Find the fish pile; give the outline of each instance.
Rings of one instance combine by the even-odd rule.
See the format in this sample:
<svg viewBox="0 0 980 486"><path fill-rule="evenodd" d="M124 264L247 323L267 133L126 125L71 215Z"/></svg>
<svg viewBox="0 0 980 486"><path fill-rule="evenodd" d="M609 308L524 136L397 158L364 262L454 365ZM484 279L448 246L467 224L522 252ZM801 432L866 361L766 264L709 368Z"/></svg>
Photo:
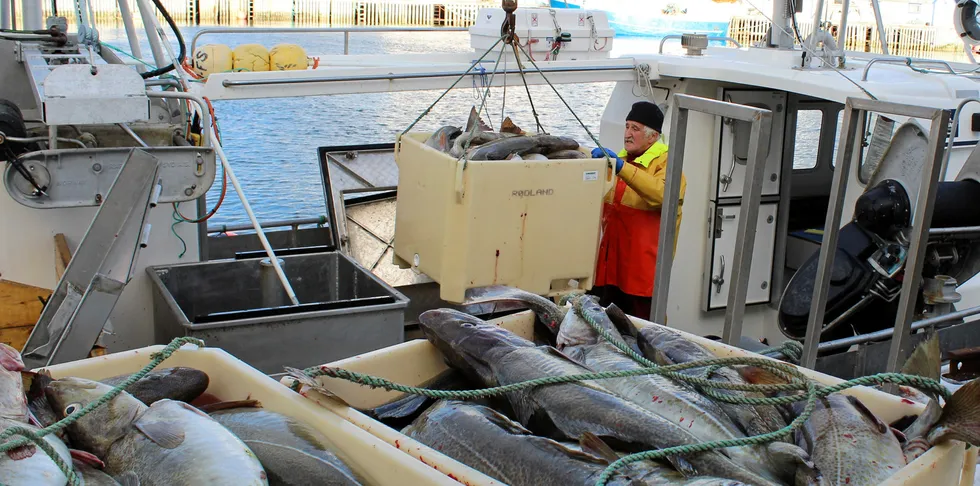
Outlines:
<svg viewBox="0 0 980 486"><path fill-rule="evenodd" d="M63 434L48 434L44 438L65 462L86 485L127 486L178 485L359 485L363 482L331 449L326 436L308 425L287 416L263 408L254 400L223 402L206 392L210 381L207 374L194 368L177 367L154 370L116 397L66 427ZM36 431L75 413L103 396L131 375L126 375L95 381L74 377L54 379L46 374L25 371L18 351L0 343L0 429L18 426ZM47 454L33 445L25 445L0 455L0 483L6 486L65 486L69 480Z"/></svg>
<svg viewBox="0 0 980 486"><path fill-rule="evenodd" d="M461 158L465 155L468 160L533 160L578 159L591 158L579 149L579 143L572 138L543 134L529 135L514 124L509 117L504 120L499 131L494 131L480 119L475 108L471 108L470 115L464 129L449 125L438 128L423 144L450 155L455 158Z"/></svg>
<svg viewBox="0 0 980 486"><path fill-rule="evenodd" d="M753 436L780 430L802 413L805 400L789 406L732 404L713 399L690 383L654 374L538 386L478 400L436 400L410 395L365 412L415 440L508 485L594 485L605 468L623 456L636 452ZM852 395L836 394L817 400L814 412L795 433L773 442L666 457L663 461L642 460L618 469L608 484L627 485L696 484L701 485L877 485L935 445L950 438L980 445L980 383L972 382L962 387L942 408L936 396L924 413L898 421L906 424L903 434L884 422ZM717 358L709 349L662 325L638 327L615 304L603 309L591 295L572 298L570 309L559 307L547 299L505 286L471 291L467 304L522 301L538 316L533 341L464 312L448 309L429 310L420 316L420 326L427 340L441 352L450 370L422 386L440 389L473 389L506 385L545 377L636 369L644 367L596 332L589 321L606 331L615 341L661 366ZM737 384L786 383L779 375L761 367L733 366L718 369L710 379ZM920 362L939 370L938 341L934 353ZM723 391L736 396L761 397L766 395L754 392ZM683 371L694 376L704 376L705 367ZM316 381L307 379L303 383L316 387Z"/></svg>

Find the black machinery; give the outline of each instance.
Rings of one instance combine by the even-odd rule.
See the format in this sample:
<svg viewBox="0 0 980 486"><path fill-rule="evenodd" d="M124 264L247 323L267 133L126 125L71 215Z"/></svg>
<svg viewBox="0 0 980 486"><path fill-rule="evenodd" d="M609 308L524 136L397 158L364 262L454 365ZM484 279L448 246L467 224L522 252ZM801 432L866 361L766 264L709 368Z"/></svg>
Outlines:
<svg viewBox="0 0 980 486"><path fill-rule="evenodd" d="M840 229L832 267L820 340L817 369L841 377L859 376L880 369L888 352L888 344L899 309L899 297L905 276L914 208L922 180L927 175L923 169L929 140L914 120L901 126L891 139L863 194L855 202L853 219ZM971 336L962 319L964 314L977 314L971 310L956 312L954 306L961 298L956 288L980 272L980 154L975 148L955 181L938 183L918 288L913 291L916 300L912 329L930 328L939 331L943 349L956 349L980 345L980 336ZM819 252L811 256L790 280L779 303L778 325L784 336L801 341L805 339L818 272ZM850 352L853 344L868 344Z"/></svg>

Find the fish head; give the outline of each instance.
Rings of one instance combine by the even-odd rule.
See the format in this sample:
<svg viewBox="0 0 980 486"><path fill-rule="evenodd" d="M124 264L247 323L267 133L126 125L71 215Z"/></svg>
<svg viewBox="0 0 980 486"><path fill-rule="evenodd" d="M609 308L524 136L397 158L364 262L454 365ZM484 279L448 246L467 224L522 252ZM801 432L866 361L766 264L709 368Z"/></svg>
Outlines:
<svg viewBox="0 0 980 486"><path fill-rule="evenodd" d="M575 296L571 301L573 309L568 312L559 330L559 335L556 341L559 349L569 346L594 344L605 339L592 326L593 324L604 331L614 340L624 342L623 337L606 313L605 309L600 306L596 297L588 294Z"/></svg>
<svg viewBox="0 0 980 486"><path fill-rule="evenodd" d="M124 391L111 400L75 421L67 429L74 445L81 449L103 458L111 445L129 432L134 421L148 407ZM58 418L62 419L78 412L93 402L97 401L112 390L111 386L87 379L68 377L52 381L45 387L45 393Z"/></svg>
<svg viewBox="0 0 980 486"><path fill-rule="evenodd" d="M454 126L447 126L440 129L439 132L438 148L442 151L446 151L452 144L456 137L457 137L462 133L460 129Z"/></svg>
<svg viewBox="0 0 980 486"><path fill-rule="evenodd" d="M596 344L601 338L579 314L574 309L567 312L561 323L556 340L557 349L562 350L568 347Z"/></svg>
<svg viewBox="0 0 980 486"><path fill-rule="evenodd" d="M24 386L21 372L0 368L0 418L12 419L21 422L28 422L28 407L26 397L24 393Z"/></svg>
<svg viewBox="0 0 980 486"><path fill-rule="evenodd" d="M466 291L464 305L472 305L497 302L503 302L527 305L535 314L538 319L554 333L557 333L566 313L566 309L559 306L550 300L539 295L516 288L499 285L470 289Z"/></svg>
<svg viewBox="0 0 980 486"><path fill-rule="evenodd" d="M28 410L24 390L23 378L21 373L24 369L24 364L18 351L10 346L0 343L0 417L26 422Z"/></svg>
<svg viewBox="0 0 980 486"><path fill-rule="evenodd" d="M491 360L496 351L525 347L533 347L534 344L507 330L487 323L478 318L462 312L451 309L437 309L424 312L419 317L420 327L427 340L441 351L451 366L470 374L476 374L483 382L492 382Z"/></svg>
<svg viewBox="0 0 980 486"><path fill-rule="evenodd" d="M19 372L24 370L25 366L22 360L21 354L14 348L4 343L0 343L0 367L6 370Z"/></svg>

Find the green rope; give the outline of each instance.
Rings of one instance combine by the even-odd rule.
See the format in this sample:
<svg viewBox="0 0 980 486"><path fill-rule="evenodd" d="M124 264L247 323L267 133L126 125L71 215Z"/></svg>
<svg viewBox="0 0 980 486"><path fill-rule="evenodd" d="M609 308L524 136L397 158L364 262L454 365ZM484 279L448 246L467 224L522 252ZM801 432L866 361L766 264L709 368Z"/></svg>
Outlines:
<svg viewBox="0 0 980 486"><path fill-rule="evenodd" d="M20 435L24 437L34 444L48 455L55 464L67 478L68 482L71 486L80 486L84 484L74 471L73 467L67 464L48 442L43 439L43 434L37 434L34 430L21 426L12 426L6 430L13 435ZM1 481L0 486L6 486Z"/></svg>
<svg viewBox="0 0 980 486"><path fill-rule="evenodd" d="M513 50L520 75L527 95L530 108L535 119L537 133L548 133L544 129L540 121L538 112L537 112L533 102L533 98L530 92L526 79L525 71L518 52L517 47L520 43L516 42L511 42L511 46Z"/></svg>
<svg viewBox="0 0 980 486"><path fill-rule="evenodd" d="M640 355L626 345L622 338L614 335L609 332L595 320L593 316L598 314L598 312L589 313L585 311L584 304L591 303L601 311L601 307L596 304L594 300L583 294L572 299L572 303L573 307L572 312L577 312L592 328L596 332L604 339L638 363L650 368L658 368L657 364ZM603 310L600 315L607 316Z"/></svg>
<svg viewBox="0 0 980 486"><path fill-rule="evenodd" d="M430 113L431 110L463 79L472 71L474 67L480 63L492 50L504 40L504 37L501 37L475 61L469 66L466 71L462 74L427 108L402 132L402 136L409 131L423 118Z"/></svg>
<svg viewBox="0 0 980 486"><path fill-rule="evenodd" d="M104 47L107 47L112 50L122 54L147 66L155 69L157 67L154 65L149 63L142 59L136 57L130 53L126 51L111 45L104 42L99 43Z"/></svg>
<svg viewBox="0 0 980 486"><path fill-rule="evenodd" d="M179 240L182 245L182 249L178 256L178 259L181 259L184 255L186 253L187 247L186 243L182 237L177 233L176 228L177 225L183 222L190 222L186 220L180 215L178 210L179 202L174 205L172 214L172 218L173 222L171 225L171 231L174 236Z"/></svg>
<svg viewBox="0 0 980 486"><path fill-rule="evenodd" d="M79 486L81 483L71 467L64 463L51 447L41 439L46 435L57 432L69 426L99 407L109 402L133 384L144 377L160 364L167 359L183 345L189 343L204 347L204 341L190 337L181 337L175 339L165 348L159 352L151 355L151 361L142 369L118 385L97 400L57 422L35 432L24 427L16 426L7 429L0 433L0 454L34 442L48 454L68 478L72 486ZM13 435L21 435L25 437L8 441Z"/></svg>
<svg viewBox="0 0 980 486"><path fill-rule="evenodd" d="M788 340L779 346L767 348L756 352L761 355L780 353L792 363L799 363L802 357L803 349L802 345L798 341Z"/></svg>

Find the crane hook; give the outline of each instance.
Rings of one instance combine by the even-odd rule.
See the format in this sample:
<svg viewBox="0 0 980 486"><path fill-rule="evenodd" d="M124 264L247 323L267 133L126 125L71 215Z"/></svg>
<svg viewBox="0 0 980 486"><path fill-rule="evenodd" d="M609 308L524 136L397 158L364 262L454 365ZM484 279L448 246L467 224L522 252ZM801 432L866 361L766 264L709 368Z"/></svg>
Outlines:
<svg viewBox="0 0 980 486"><path fill-rule="evenodd" d="M517 0L502 0L502 7L505 12L505 18L501 26L501 36L504 37L504 43L510 45L512 44L515 37L516 18L514 14L518 6Z"/></svg>

